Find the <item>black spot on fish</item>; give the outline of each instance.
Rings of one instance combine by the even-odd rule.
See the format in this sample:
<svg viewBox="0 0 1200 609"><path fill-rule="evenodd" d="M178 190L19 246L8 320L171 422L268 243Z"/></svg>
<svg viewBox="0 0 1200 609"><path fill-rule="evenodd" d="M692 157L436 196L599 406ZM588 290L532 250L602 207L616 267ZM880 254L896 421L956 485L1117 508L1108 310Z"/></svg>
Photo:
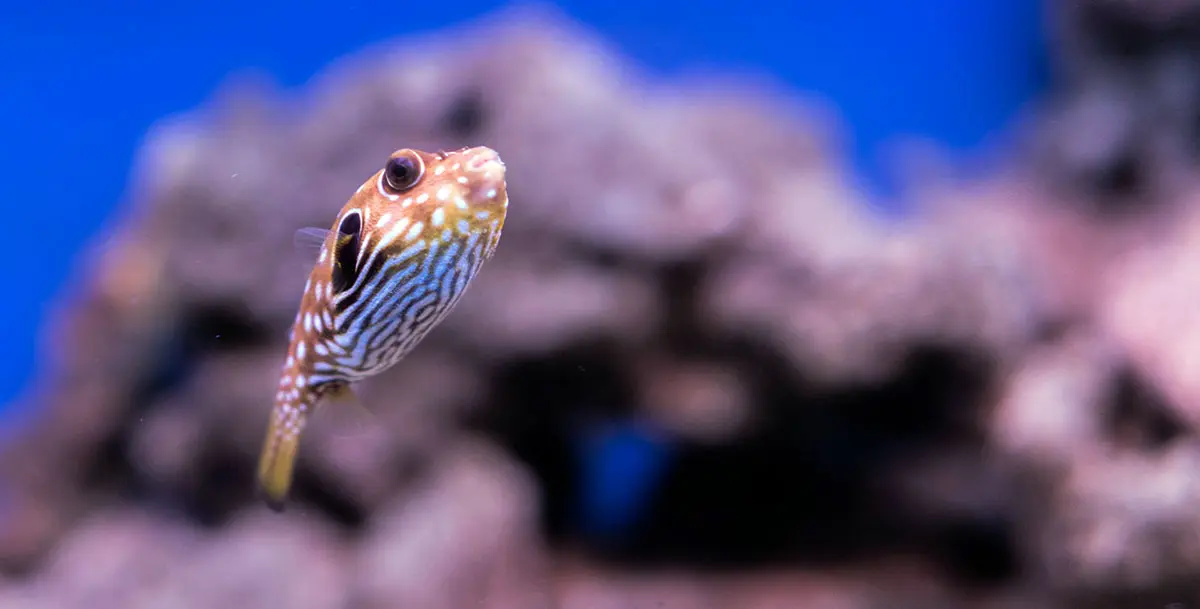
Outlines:
<svg viewBox="0 0 1200 609"><path fill-rule="evenodd" d="M332 272L332 283L334 291L340 293L345 291L353 285L357 277L358 271L356 266L359 250L361 246L361 230L362 226L360 213L353 212L346 215L339 224L337 239L334 245L334 264Z"/></svg>

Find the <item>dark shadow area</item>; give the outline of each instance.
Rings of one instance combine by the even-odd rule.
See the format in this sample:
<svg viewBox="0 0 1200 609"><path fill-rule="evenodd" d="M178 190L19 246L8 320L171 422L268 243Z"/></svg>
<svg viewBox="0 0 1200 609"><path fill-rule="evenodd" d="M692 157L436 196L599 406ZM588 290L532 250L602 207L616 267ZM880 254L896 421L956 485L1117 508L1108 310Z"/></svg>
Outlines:
<svg viewBox="0 0 1200 609"><path fill-rule="evenodd" d="M194 477L180 489L174 489L167 495L179 502L178 509L201 526L218 527L226 524L236 511L246 504L249 497L254 491L254 470L246 467L245 459L236 458L234 453L227 451L205 450L194 468Z"/></svg>
<svg viewBox="0 0 1200 609"><path fill-rule="evenodd" d="M936 346L918 347L893 377L875 386L819 387L805 380L777 355L751 340L710 341L688 355L728 363L747 379L763 418L750 432L725 445L678 441L673 459L635 524L617 539L588 536L572 528L570 514L582 484L572 442L580 423L590 417L621 418L632 400L630 375L598 345L583 345L507 367L496 379L501 407L475 422L531 467L543 490L544 528L553 541L577 543L613 562L640 566L680 564L698 568L741 569L784 563L829 564L877 557L892 551L918 552L967 584L1001 584L1020 571L1009 525L997 517L959 518L930 530L926 519L906 512L886 488L888 474L915 454L944 447L983 446L980 410L992 381L992 365L974 353Z"/></svg>
<svg viewBox="0 0 1200 609"><path fill-rule="evenodd" d="M488 106L481 91L473 89L461 93L450 105L442 118L441 127L449 136L457 140L475 137L487 127Z"/></svg>
<svg viewBox="0 0 1200 609"><path fill-rule="evenodd" d="M240 305L219 303L194 308L185 316L184 329L181 337L185 354L198 357L209 353L240 349L266 344L274 338L267 326L252 317L249 311Z"/></svg>
<svg viewBox="0 0 1200 609"><path fill-rule="evenodd" d="M338 526L353 531L358 531L366 524L368 514L361 505L347 497L331 485L324 483L308 467L298 467L296 473L291 496L286 509L294 509L300 506L307 506L324 514Z"/></svg>
<svg viewBox="0 0 1200 609"><path fill-rule="evenodd" d="M1135 588L1106 593L1065 593L1061 605L1064 609L1120 609L1145 608L1178 609L1200 609L1200 593L1193 581L1177 581L1160 587L1140 589Z"/></svg>
<svg viewBox="0 0 1200 609"><path fill-rule="evenodd" d="M519 459L533 467L543 493L543 525L548 535L558 540L569 534L572 501L579 491L575 453L576 431L586 420L626 416L632 413L634 390L632 382L619 362L619 350L602 340L574 346L550 357L512 363L502 368L495 380L495 402L512 406L483 412L468 423L496 437Z"/></svg>
<svg viewBox="0 0 1200 609"><path fill-rule="evenodd" d="M1114 377L1106 410L1104 414L1107 433L1119 443L1143 451L1155 451L1162 450L1187 432L1186 424L1170 406L1162 395L1142 378L1131 368L1127 366Z"/></svg>
<svg viewBox="0 0 1200 609"><path fill-rule="evenodd" d="M270 340L270 332L237 305L214 305L195 308L187 314L176 332L164 336L157 346L157 354L147 359L149 365L129 396L130 411L124 414L121 425L103 444L82 478L85 487L112 489L124 495L142 498L169 511L185 513L205 524L217 525L245 499L244 493L212 493L211 489L230 489L245 488L247 493L254 487L241 479L246 478L245 463L226 452L207 450L196 464L197 480L189 481L188 488L206 490L192 494L186 489L161 489L141 478L130 451L137 428L162 401L163 397L182 390L189 381L195 365L208 354L260 345ZM165 495L182 491L183 496L166 499Z"/></svg>
<svg viewBox="0 0 1200 609"><path fill-rule="evenodd" d="M955 518L941 524L932 537L931 555L950 577L962 585L980 588L1005 585L1025 575L1014 536L1017 534L1013 520L1002 516L970 518Z"/></svg>

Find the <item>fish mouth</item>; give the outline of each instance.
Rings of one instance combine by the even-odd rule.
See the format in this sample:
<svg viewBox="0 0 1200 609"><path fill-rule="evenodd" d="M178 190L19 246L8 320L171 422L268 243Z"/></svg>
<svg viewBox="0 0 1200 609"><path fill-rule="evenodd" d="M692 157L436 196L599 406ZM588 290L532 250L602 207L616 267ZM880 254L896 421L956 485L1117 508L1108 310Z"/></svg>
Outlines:
<svg viewBox="0 0 1200 609"><path fill-rule="evenodd" d="M470 171L478 172L499 171L502 176L505 165L498 152L491 148L486 146L478 146L464 151L467 157L466 167Z"/></svg>
<svg viewBox="0 0 1200 609"><path fill-rule="evenodd" d="M499 154L494 149L484 146L466 149L463 153L466 158L463 163L465 173L472 184L468 198L472 206L488 207L498 205L507 206L506 177L506 167Z"/></svg>

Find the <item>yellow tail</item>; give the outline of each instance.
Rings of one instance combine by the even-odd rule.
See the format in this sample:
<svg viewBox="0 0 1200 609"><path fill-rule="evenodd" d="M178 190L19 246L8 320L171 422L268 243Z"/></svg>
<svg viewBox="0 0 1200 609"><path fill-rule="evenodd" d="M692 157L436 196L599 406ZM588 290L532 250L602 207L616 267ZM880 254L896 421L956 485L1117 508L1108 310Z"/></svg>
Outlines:
<svg viewBox="0 0 1200 609"><path fill-rule="evenodd" d="M258 485L268 506L276 512L282 512L291 487L301 436L311 410L311 404L292 403L280 401L276 403L270 415L265 439L260 456L258 468Z"/></svg>

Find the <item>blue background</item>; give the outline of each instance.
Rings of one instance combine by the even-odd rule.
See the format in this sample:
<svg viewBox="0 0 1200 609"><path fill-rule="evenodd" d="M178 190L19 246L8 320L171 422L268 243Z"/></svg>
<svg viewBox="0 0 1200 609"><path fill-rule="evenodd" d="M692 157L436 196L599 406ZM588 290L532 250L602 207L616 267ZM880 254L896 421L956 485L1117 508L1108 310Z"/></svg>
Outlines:
<svg viewBox="0 0 1200 609"><path fill-rule="evenodd" d="M0 187L7 225L5 286L0 312L0 410L26 385L40 358L39 342L47 305L60 295L82 245L101 237L106 222L125 195L131 160L145 130L160 118L201 105L229 73L247 69L266 71L285 87L298 87L332 60L370 44L411 33L473 20L498 5L480 1L424 2L339 1L327 3L271 0L256 2L5 2L0 16L0 156L4 169ZM764 69L801 93L818 95L835 104L847 129L854 163L880 195L888 194L886 174L878 156L881 144L896 135L925 135L960 153L979 153L1045 84L1042 6L1034 0L889 0L766 2L670 2L562 2L559 6L647 68L662 74L697 67Z"/></svg>

